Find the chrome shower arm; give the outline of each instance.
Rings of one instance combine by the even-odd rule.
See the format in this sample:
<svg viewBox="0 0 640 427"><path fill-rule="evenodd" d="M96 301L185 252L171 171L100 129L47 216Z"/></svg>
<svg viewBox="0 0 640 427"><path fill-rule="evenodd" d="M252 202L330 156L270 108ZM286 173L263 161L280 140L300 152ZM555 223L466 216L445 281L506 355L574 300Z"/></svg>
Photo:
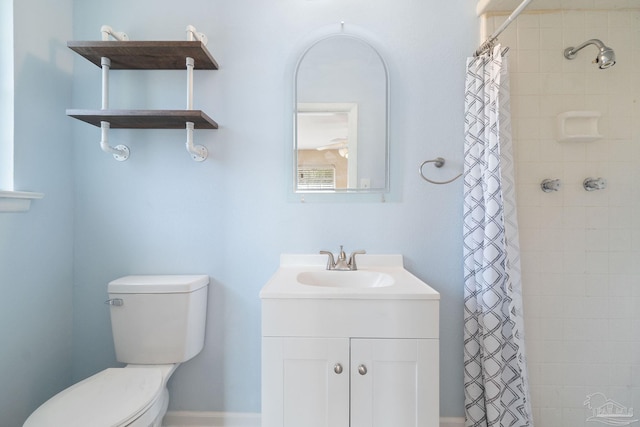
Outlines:
<svg viewBox="0 0 640 427"><path fill-rule="evenodd" d="M566 59L572 59L576 56L578 51L591 44L596 45L599 49L603 49L605 46L600 40L596 39L590 39L575 47L570 47L564 50L564 55Z"/></svg>

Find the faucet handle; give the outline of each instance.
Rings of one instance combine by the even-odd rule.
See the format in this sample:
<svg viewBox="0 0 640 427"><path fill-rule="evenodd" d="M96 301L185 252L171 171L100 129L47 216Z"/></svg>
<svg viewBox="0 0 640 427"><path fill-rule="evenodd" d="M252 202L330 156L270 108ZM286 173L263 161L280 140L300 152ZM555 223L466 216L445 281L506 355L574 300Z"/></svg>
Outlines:
<svg viewBox="0 0 640 427"><path fill-rule="evenodd" d="M547 193L550 192L554 191L558 191L561 185L560 180L558 179L544 179L540 184L542 191Z"/></svg>
<svg viewBox="0 0 640 427"><path fill-rule="evenodd" d="M590 178L586 178L583 182L583 186L586 191L592 191L604 189L608 186L606 180L600 177L596 178L588 177Z"/></svg>
<svg viewBox="0 0 640 427"><path fill-rule="evenodd" d="M357 270L356 257L356 255L361 254L366 254L366 250L357 250L352 252L349 259L348 264L351 270Z"/></svg>
<svg viewBox="0 0 640 427"><path fill-rule="evenodd" d="M328 260L326 269L328 270L332 270L335 266L335 263L333 253L329 251L322 250L318 252L324 255L328 255Z"/></svg>
<svg viewBox="0 0 640 427"><path fill-rule="evenodd" d="M338 259L344 261L346 260L346 255L343 249L343 245L340 245L340 249Z"/></svg>

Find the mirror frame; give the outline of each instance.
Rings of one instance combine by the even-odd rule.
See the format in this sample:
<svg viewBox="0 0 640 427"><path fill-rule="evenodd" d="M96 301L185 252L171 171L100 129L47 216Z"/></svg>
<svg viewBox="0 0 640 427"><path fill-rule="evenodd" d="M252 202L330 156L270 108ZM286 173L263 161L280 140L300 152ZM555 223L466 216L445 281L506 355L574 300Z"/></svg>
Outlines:
<svg viewBox="0 0 640 427"><path fill-rule="evenodd" d="M389 68L384 58L376 47L362 37L343 32L332 33L319 38L306 47L299 56L296 62L293 75L293 91L292 96L293 118L292 149L293 147L292 184L294 194L381 194L390 192L390 140L389 136L390 122L390 85ZM384 187L367 188L324 189L312 190L314 189L299 189L297 177L298 165L297 139L298 129L298 120L297 116L299 111L297 98L298 90L298 75L302 62L310 50L318 44L329 39L338 37L343 38L347 38L358 41L370 48L375 53L383 67L385 80L385 110L384 117L385 121L384 132L384 152L385 156L384 163ZM301 112L310 111L308 110L302 110Z"/></svg>

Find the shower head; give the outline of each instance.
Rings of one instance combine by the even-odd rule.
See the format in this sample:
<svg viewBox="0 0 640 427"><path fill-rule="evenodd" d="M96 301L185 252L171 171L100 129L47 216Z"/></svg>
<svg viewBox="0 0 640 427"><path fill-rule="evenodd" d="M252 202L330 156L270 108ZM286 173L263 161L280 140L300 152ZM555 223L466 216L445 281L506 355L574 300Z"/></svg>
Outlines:
<svg viewBox="0 0 640 427"><path fill-rule="evenodd" d="M599 50L598 54L594 62L598 64L600 69L605 69L615 65L616 62L614 50L609 47L605 46L603 42L598 39L590 39L578 46L566 48L564 51L564 57L571 60L576 57L578 51L591 44L597 46Z"/></svg>

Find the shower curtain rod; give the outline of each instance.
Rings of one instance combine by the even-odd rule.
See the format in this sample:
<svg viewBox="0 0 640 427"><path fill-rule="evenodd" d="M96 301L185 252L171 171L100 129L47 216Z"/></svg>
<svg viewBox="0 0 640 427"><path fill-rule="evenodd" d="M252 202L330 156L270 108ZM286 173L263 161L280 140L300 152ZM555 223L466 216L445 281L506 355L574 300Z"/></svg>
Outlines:
<svg viewBox="0 0 640 427"><path fill-rule="evenodd" d="M500 34L510 25L512 21L516 19L519 14L525 9L532 0L524 0L509 16L501 26L483 43L477 49L474 54L476 57L481 55L488 50L490 50Z"/></svg>

